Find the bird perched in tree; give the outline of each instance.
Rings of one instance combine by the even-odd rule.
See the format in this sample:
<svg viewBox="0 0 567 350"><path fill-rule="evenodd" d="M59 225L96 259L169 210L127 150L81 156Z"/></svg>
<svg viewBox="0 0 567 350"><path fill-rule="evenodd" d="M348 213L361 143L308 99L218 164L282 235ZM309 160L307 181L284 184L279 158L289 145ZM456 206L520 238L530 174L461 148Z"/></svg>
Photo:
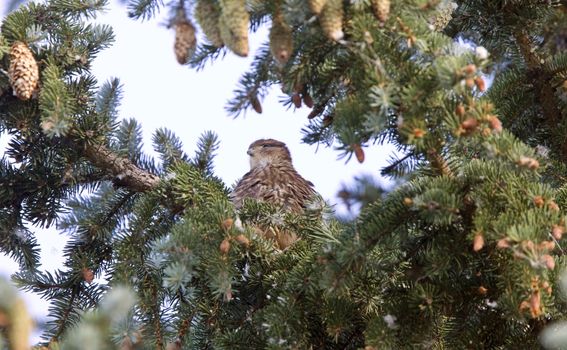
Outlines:
<svg viewBox="0 0 567 350"><path fill-rule="evenodd" d="M289 150L284 143L273 139L261 139L252 143L249 147L247 153L250 157L250 169L237 184L232 193L232 200L236 207L241 208L244 198L251 198L280 206L286 211L301 212L307 203L316 193L311 182L304 179L294 168ZM294 233L276 233L272 234L282 250L290 245L297 239Z"/></svg>

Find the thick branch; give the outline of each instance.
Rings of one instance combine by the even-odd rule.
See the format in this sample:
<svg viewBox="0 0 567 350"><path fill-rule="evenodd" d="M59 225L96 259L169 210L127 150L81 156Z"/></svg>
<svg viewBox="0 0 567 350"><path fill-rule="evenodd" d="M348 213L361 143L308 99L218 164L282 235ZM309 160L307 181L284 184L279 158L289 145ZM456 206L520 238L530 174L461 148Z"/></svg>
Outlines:
<svg viewBox="0 0 567 350"><path fill-rule="evenodd" d="M561 118L561 114L558 108L556 99L551 81L552 77L542 68L543 60L533 48L531 40L525 32L523 31L514 34L519 48L526 62L529 71L530 77L534 82L533 84L535 89L537 98L541 106L545 120L551 131L558 130L557 125ZM567 142L563 142L560 146L563 160L567 162Z"/></svg>
<svg viewBox="0 0 567 350"><path fill-rule="evenodd" d="M128 159L117 155L102 144L97 145L87 145L85 148L85 155L95 166L108 171L119 180L120 183L132 190L138 192L145 192L153 189L158 185L160 181L159 177L144 170L138 167Z"/></svg>
<svg viewBox="0 0 567 350"><path fill-rule="evenodd" d="M519 48L526 62L527 67L530 69L540 69L541 59L539 55L538 55L536 51L532 49L532 44L530 39L525 32L522 31L515 33L515 38L517 42Z"/></svg>

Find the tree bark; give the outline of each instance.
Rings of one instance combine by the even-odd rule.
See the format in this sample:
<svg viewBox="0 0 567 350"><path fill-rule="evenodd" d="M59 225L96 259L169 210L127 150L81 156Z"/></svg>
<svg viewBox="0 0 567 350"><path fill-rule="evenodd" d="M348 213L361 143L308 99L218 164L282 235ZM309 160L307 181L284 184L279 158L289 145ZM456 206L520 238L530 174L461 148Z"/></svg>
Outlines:
<svg viewBox="0 0 567 350"><path fill-rule="evenodd" d="M136 192L144 192L152 190L158 185L160 181L159 177L140 168L126 158L118 156L104 145L100 144L96 145L86 145L85 150L85 155L95 166L108 171L116 178L116 182Z"/></svg>

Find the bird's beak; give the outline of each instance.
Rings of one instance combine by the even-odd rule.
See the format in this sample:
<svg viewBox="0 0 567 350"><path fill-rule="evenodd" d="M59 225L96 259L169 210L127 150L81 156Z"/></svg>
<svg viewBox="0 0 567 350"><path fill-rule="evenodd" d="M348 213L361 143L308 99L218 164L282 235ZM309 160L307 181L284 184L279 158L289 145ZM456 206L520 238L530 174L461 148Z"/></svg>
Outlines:
<svg viewBox="0 0 567 350"><path fill-rule="evenodd" d="M248 155L251 156L253 155L252 149L248 149L247 152Z"/></svg>

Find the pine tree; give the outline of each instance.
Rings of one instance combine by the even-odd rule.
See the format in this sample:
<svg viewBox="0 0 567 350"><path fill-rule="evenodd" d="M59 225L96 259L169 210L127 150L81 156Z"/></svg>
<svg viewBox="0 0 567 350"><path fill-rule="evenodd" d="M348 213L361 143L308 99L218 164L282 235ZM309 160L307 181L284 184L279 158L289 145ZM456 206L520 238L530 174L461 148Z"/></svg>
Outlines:
<svg viewBox="0 0 567 350"><path fill-rule="evenodd" d="M263 24L275 27L236 89L226 111L235 117L248 107L257 110L271 86L280 86L288 97L283 105L313 105L303 133L303 142L336 147L342 156L364 161L364 149L389 142L397 146L398 154L382 172L400 183L386 195L383 190L349 191L364 205L354 220L337 219L327 208L309 206L304 213L287 213L268 204L248 201L237 212L229 199L230 189L219 179L212 166L218 141L214 133L204 133L193 156L183 153L180 140L169 130L156 130L153 141L159 161L141 152L140 125L134 120L119 120L116 110L122 92L118 79L99 85L90 72L90 61L114 40L111 28L88 22L105 6L105 0L49 0L22 6L4 18L0 31L0 132L11 137L0 166L0 250L21 264L12 280L21 288L35 292L50 302L50 318L43 335L48 347L78 349L89 343L93 348L154 349L272 349L539 348L538 335L552 321L565 320L566 304L558 286L559 274L566 266L562 237L565 232L567 135L567 4L563 1L430 1L426 0L362 1L233 0L181 2L181 6L202 6L189 21L201 25L209 42L198 42L188 65L198 68L230 51L242 56L248 54L248 30L255 31ZM39 247L26 222L46 227L54 224L72 237L65 246L65 267L52 275L38 268ZM12 45L26 45L40 70L37 90L26 99L17 98L19 87L10 76ZM257 231L258 225L278 225L302 238L283 252ZM4 340L16 348L15 324L12 293L0 294L0 327L6 328ZM130 17L144 20L169 7L173 14L180 2L164 5L158 0L129 0ZM93 283L93 276L103 275L109 283ZM276 54L284 42L285 60ZM210 11L212 17L206 22L202 11Z"/></svg>

